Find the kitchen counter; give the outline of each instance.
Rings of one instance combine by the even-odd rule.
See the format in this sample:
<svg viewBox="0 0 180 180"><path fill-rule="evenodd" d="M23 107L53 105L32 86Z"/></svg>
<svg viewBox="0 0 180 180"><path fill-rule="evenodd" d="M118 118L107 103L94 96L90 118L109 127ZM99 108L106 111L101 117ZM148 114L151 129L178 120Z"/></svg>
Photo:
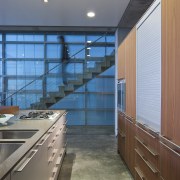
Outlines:
<svg viewBox="0 0 180 180"><path fill-rule="evenodd" d="M25 142L14 152L4 161L0 164L0 179L1 179L7 175L13 168L26 154L40 139L52 126L65 112L65 110L53 110L53 112L58 112L59 114L52 120L47 119L39 120L19 120L19 117L24 114L29 114L27 113L31 111L23 110L9 120L11 123L11 125L7 126L0 127L0 130L38 130L33 136L28 139L11 139L10 143L11 142ZM7 142L7 139L0 139L0 142Z"/></svg>

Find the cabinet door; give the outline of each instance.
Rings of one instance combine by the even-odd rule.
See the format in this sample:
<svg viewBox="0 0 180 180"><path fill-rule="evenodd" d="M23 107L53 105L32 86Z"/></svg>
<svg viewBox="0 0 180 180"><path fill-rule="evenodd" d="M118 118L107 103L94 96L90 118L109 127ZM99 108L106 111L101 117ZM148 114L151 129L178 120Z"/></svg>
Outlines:
<svg viewBox="0 0 180 180"><path fill-rule="evenodd" d="M124 79L125 77L125 43L124 42L119 46L118 51L118 79Z"/></svg>
<svg viewBox="0 0 180 180"><path fill-rule="evenodd" d="M5 178L2 179L4 180L11 180L10 175L9 173Z"/></svg>
<svg viewBox="0 0 180 180"><path fill-rule="evenodd" d="M135 119L136 117L136 29L134 28L127 37L125 41L125 58L126 56L125 63L125 70L126 88L126 114L131 117Z"/></svg>
<svg viewBox="0 0 180 180"><path fill-rule="evenodd" d="M34 147L23 159L12 171L11 174L11 180L32 180L39 180L43 179L44 180L48 179L47 172L48 168L47 157L47 148L48 142L47 144L47 139L44 135L45 139L40 140L39 144Z"/></svg>
<svg viewBox="0 0 180 180"><path fill-rule="evenodd" d="M135 155L134 147L135 143L134 137L135 135L135 128L133 123L132 120L126 119L126 134L125 149L125 159L126 163L132 174L134 177L135 171L134 167L135 165L135 161L134 163Z"/></svg>
<svg viewBox="0 0 180 180"><path fill-rule="evenodd" d="M180 16L180 0L174 0L171 1L167 0L163 0L162 3L162 114L161 112L162 119L161 130L161 134L180 146L180 123L179 119L180 115L180 78L180 59L179 61L180 53L180 20L179 22Z"/></svg>

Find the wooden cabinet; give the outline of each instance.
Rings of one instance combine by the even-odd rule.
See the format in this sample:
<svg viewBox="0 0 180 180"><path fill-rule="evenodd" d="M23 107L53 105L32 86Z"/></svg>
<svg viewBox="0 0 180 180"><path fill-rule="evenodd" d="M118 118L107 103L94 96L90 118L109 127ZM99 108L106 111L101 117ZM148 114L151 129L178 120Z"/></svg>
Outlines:
<svg viewBox="0 0 180 180"><path fill-rule="evenodd" d="M134 139L135 131L134 124L132 120L133 119L130 119L126 118L126 126L125 130L126 134L125 147L125 161L127 165L133 176L134 176L135 172L134 165L135 167L135 160L134 162L135 157L134 144Z"/></svg>
<svg viewBox="0 0 180 180"><path fill-rule="evenodd" d="M119 111L118 114L118 152L121 156L124 160L125 158L125 119L124 114Z"/></svg>
<svg viewBox="0 0 180 180"><path fill-rule="evenodd" d="M134 28L128 35L125 41L125 71L126 89L126 115L127 115L134 119L136 118L136 28Z"/></svg>
<svg viewBox="0 0 180 180"><path fill-rule="evenodd" d="M119 46L118 51L118 79L124 79L125 77L125 43L124 42Z"/></svg>
<svg viewBox="0 0 180 180"><path fill-rule="evenodd" d="M11 177L9 173L5 178L1 179L4 180L11 180Z"/></svg>
<svg viewBox="0 0 180 180"><path fill-rule="evenodd" d="M179 180L180 178L180 151L179 149L179 153L177 149L176 149L169 146L163 142L161 142L160 145L160 149L161 157L160 155L161 169L161 176L163 180Z"/></svg>
<svg viewBox="0 0 180 180"><path fill-rule="evenodd" d="M23 179L30 180L41 180L39 179L48 180L56 180L58 176L59 170L61 166L63 158L64 158L66 145L65 146L66 122L65 115L63 115L48 131L33 147L21 161L14 168L11 172L11 180L25 180Z"/></svg>
<svg viewBox="0 0 180 180"><path fill-rule="evenodd" d="M180 0L162 0L162 111L161 115L162 119L161 128L161 134L168 139L180 146L180 123L179 119L180 115L180 59L179 61L180 53L180 20L179 22L180 16Z"/></svg>
<svg viewBox="0 0 180 180"><path fill-rule="evenodd" d="M140 125L136 125L135 145L135 178L136 180L139 179L155 180L159 180L160 176L160 160L159 155L160 157L159 148L159 141L158 134L155 133L147 129L142 125L138 124Z"/></svg>

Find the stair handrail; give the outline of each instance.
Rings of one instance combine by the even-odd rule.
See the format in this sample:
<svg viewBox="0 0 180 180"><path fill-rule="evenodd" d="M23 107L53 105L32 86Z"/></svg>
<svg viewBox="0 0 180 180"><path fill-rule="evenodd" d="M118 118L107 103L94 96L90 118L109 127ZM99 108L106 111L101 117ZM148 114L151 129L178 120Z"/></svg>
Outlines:
<svg viewBox="0 0 180 180"><path fill-rule="evenodd" d="M35 82L37 80L44 77L45 76L50 72L55 69L55 68L60 67L64 64L68 62L63 61L65 62L62 62L62 63L55 66L47 71L43 74L37 77L33 80L30 82L26 84L21 88L16 91L4 99L0 101L0 105L1 104L4 102L6 102L6 100L10 98L27 87L28 86ZM107 32L101 36L94 41L93 42L89 42L89 43L85 45L86 46L75 53L76 54L71 55L69 59L70 59L82 51L88 47L91 47L93 45L102 38L106 36L107 34Z"/></svg>

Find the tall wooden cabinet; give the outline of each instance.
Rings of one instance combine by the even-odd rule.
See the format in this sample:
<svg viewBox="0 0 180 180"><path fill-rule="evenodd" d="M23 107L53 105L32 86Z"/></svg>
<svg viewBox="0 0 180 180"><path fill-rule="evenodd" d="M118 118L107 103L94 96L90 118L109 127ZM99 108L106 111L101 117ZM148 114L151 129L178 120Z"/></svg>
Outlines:
<svg viewBox="0 0 180 180"><path fill-rule="evenodd" d="M125 43L124 42L119 46L118 51L118 79L124 79L125 77Z"/></svg>
<svg viewBox="0 0 180 180"><path fill-rule="evenodd" d="M179 146L180 146L180 89L180 0L162 0L162 113L161 134L165 137L173 142Z"/></svg>
<svg viewBox="0 0 180 180"><path fill-rule="evenodd" d="M134 119L136 118L136 29L134 28L129 34L125 41L125 71L126 89L126 115Z"/></svg>

